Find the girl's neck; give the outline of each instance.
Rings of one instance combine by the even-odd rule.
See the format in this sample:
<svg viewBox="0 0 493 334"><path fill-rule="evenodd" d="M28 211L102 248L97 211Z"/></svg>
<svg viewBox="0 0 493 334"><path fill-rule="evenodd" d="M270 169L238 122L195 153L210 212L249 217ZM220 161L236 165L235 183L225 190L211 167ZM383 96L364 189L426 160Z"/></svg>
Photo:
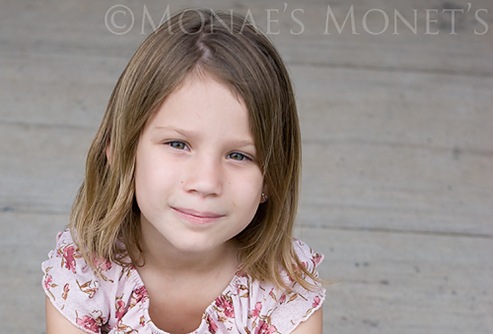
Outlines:
<svg viewBox="0 0 493 334"><path fill-rule="evenodd" d="M160 235L151 230L147 230L143 226L141 237L141 246L143 254L139 257L144 259L144 266L153 271L160 272L165 275L182 276L204 274L210 273L211 271L222 270L226 268L237 270L239 265L238 254L239 246L235 240L231 240L221 245L206 252L183 252L176 248Z"/></svg>
<svg viewBox="0 0 493 334"><path fill-rule="evenodd" d="M158 327L169 332L191 332L200 325L206 308L225 290L237 272L239 263L237 241L231 240L205 252L185 252L181 251L148 224L142 224L141 244L144 265L136 268L146 288L150 302L149 314ZM172 314L172 316L163 318L161 314ZM182 309L177 312L176 305L180 305Z"/></svg>

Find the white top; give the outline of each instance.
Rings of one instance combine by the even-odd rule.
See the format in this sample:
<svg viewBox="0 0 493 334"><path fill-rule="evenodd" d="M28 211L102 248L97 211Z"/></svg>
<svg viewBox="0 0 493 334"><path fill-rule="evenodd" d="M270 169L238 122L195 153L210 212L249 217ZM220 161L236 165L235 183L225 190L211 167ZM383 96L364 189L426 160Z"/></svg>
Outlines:
<svg viewBox="0 0 493 334"><path fill-rule="evenodd" d="M84 261L68 230L58 233L56 248L49 253L49 259L42 263L44 291L58 311L77 327L88 333L149 333L168 334L155 326L149 315L149 299L146 288L135 266L126 267L107 261L96 261L96 272ZM291 281L283 271L282 276L294 291L287 294L270 283L257 281L243 273L237 272L223 292L206 308L199 326L192 334L215 333L243 333L247 334L260 333L289 333L321 307L325 297L325 289L321 287L316 291L309 291ZM316 272L316 268L322 260L323 256L311 250L309 246L299 240L293 239L295 252L308 270Z"/></svg>

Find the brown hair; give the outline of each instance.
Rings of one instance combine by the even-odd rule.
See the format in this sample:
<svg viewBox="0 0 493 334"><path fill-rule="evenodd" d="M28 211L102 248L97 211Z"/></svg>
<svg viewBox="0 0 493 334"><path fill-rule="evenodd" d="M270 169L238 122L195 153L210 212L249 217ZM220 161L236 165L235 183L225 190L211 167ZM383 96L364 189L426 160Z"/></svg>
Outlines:
<svg viewBox="0 0 493 334"><path fill-rule="evenodd" d="M297 209L301 163L300 130L293 90L286 67L270 41L241 16L209 10L186 10L174 15L147 38L135 53L119 79L110 98L106 112L87 157L85 179L80 188L73 207L71 219L71 230L86 259L102 257L123 265L130 265L128 255L141 252L139 244L140 233L139 210L135 200L134 174L136 150L140 135L150 116L190 73L199 71L213 75L233 90L244 102L249 112L249 121L269 198L267 202L260 204L254 218L247 228L235 237L241 245L240 256L243 270L255 279L271 281L280 287L287 288L279 273L280 264L292 279L307 288L311 288L309 281L318 281L315 274L307 271L294 252L292 242L293 225ZM110 164L106 151L111 151Z"/></svg>

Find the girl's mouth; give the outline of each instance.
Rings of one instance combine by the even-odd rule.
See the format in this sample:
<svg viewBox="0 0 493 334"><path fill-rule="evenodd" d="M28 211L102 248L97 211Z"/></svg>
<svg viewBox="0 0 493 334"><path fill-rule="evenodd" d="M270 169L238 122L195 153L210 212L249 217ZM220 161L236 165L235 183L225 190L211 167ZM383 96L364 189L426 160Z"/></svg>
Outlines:
<svg viewBox="0 0 493 334"><path fill-rule="evenodd" d="M183 208L172 207L173 211L182 219L193 224L209 224L214 222L220 219L226 215L208 211L199 211L191 209Z"/></svg>

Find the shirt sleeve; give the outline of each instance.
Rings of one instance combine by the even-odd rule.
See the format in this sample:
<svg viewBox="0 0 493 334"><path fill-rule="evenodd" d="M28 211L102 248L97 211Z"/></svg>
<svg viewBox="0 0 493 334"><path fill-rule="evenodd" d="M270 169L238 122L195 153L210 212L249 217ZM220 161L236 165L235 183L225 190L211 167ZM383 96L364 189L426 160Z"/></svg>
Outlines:
<svg viewBox="0 0 493 334"><path fill-rule="evenodd" d="M320 282L314 281L308 277L304 279L314 287L309 290L297 283L290 281L292 291L287 292L272 290L269 297L276 301L277 306L273 309L271 314L260 325L274 333L290 333L302 322L306 321L313 313L321 308L325 299L325 289ZM318 272L318 268L323 260L323 255L314 251L306 244L300 240L293 240L293 247L298 257L304 266L317 277L319 276Z"/></svg>
<svg viewBox="0 0 493 334"><path fill-rule="evenodd" d="M66 230L58 234L56 246L54 250L50 251L47 260L42 263L43 279L43 288L47 296L58 311L73 324L80 329L88 333L101 333L101 330L107 322L109 314L109 309L104 305L109 305L105 299L104 293L100 290L101 281L104 277L99 277L83 258L69 231L70 230Z"/></svg>

